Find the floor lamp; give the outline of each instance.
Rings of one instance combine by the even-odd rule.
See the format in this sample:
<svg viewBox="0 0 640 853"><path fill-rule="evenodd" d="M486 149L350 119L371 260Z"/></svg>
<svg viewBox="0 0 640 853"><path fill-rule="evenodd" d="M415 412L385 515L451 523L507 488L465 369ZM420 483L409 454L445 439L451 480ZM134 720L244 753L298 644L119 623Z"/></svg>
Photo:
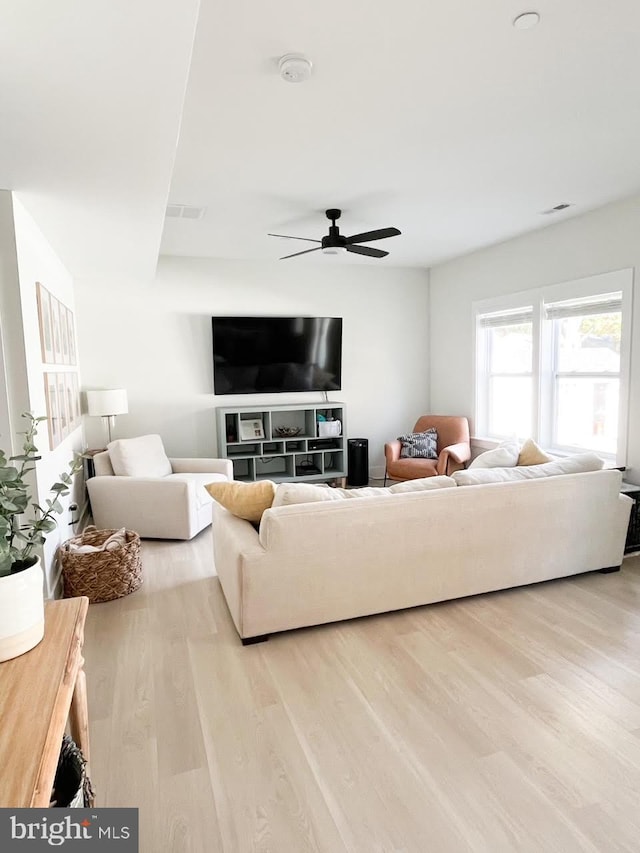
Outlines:
<svg viewBox="0 0 640 853"><path fill-rule="evenodd" d="M87 390L87 411L89 416L100 416L106 421L108 433L108 439L110 443L112 439L112 432L115 422L115 416L128 413L128 408L127 393L125 389L99 389L99 390Z"/></svg>

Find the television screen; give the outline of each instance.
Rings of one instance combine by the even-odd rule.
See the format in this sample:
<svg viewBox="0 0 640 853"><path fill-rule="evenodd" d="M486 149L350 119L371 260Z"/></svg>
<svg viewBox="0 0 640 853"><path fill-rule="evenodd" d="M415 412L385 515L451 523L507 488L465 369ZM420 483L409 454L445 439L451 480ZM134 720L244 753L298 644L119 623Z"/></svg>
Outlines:
<svg viewBox="0 0 640 853"><path fill-rule="evenodd" d="M320 317L212 317L214 384L216 395L339 390L341 386L342 336L342 318Z"/></svg>

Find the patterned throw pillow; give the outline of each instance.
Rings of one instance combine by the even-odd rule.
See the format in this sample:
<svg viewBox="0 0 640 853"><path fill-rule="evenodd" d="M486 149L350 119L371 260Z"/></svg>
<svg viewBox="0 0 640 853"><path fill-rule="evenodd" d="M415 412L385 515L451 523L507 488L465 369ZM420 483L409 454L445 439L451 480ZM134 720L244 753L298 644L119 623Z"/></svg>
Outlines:
<svg viewBox="0 0 640 853"><path fill-rule="evenodd" d="M430 428L423 432L403 435L397 438L402 443L400 458L419 458L438 459L437 446L437 432L435 428Z"/></svg>

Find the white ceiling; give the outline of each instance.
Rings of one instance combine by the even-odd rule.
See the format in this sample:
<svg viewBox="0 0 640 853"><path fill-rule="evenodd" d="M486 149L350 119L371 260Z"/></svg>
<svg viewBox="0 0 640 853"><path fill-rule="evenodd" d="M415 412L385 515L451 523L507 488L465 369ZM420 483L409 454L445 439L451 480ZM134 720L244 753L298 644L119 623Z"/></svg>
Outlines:
<svg viewBox="0 0 640 853"><path fill-rule="evenodd" d="M319 239L326 231L325 207L342 207L341 230L346 234L388 226L400 227L403 235L373 244L392 253L383 261L356 257L327 258L319 252L282 262L426 266L640 191L639 4L632 0L606 5L597 0L541 0L534 5L542 20L534 30L514 30L512 18L531 7L514 0L429 2L422 0L363 0L311 2L307 0L200 0L55 0L0 0L0 186L18 191L73 275L110 274L151 275L159 253L210 257L271 259L304 248L304 244L267 237L269 231ZM277 59L286 52L303 52L315 63L311 81L288 84L278 77ZM207 207L202 221L163 219L166 202ZM575 204L569 211L545 218L539 212L566 200Z"/></svg>
<svg viewBox="0 0 640 853"><path fill-rule="evenodd" d="M74 276L116 275L151 276L155 271L197 18L199 0L0 0L0 188L15 190Z"/></svg>

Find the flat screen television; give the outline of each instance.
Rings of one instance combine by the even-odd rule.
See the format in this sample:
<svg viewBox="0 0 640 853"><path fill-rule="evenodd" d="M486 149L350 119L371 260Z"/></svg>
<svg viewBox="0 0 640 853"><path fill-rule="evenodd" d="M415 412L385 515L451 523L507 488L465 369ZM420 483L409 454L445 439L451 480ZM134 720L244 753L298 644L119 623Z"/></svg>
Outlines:
<svg viewBox="0 0 640 853"><path fill-rule="evenodd" d="M342 335L342 318L330 317L303 317L245 316L241 317L212 317L212 329L214 380L214 390L217 395L314 391L333 391L341 389Z"/></svg>

